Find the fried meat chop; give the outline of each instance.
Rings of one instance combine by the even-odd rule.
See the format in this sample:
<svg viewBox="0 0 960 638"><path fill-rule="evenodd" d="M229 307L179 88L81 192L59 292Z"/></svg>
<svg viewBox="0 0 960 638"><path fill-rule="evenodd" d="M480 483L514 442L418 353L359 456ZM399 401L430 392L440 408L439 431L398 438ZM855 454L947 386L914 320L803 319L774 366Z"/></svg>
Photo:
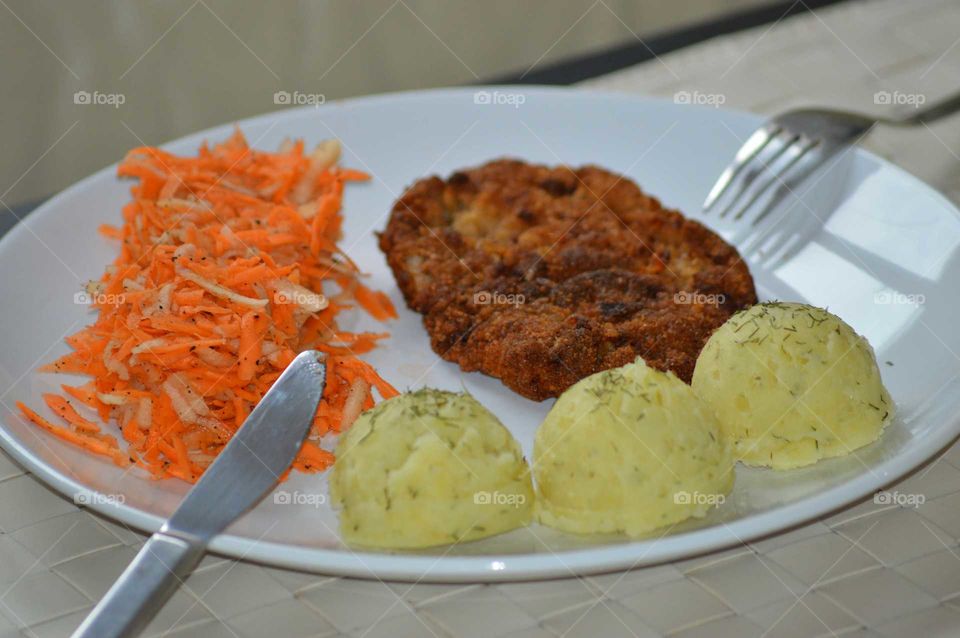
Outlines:
<svg viewBox="0 0 960 638"><path fill-rule="evenodd" d="M469 371L482 371L524 396L538 401L555 396L585 376L642 358L651 366L672 372L689 383L698 354L709 335L736 311L757 301L751 275L735 249L702 225L666 208L628 179L595 166L550 168L504 158L442 179L433 176L414 183L396 203L379 242L409 307L422 314L435 353Z"/></svg>

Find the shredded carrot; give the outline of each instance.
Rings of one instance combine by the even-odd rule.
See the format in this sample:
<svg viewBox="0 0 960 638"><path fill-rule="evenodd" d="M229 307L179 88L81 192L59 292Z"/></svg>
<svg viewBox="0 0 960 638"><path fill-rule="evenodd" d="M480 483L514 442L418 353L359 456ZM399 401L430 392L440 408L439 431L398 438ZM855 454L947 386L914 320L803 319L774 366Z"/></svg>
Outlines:
<svg viewBox="0 0 960 638"><path fill-rule="evenodd" d="M311 432L292 466L300 471L321 472L334 462L333 454L321 446L325 434L340 432L380 398L395 396L398 392L356 355L372 350L385 333L346 333L337 326L337 313L356 305L381 322L397 316L389 297L362 284L356 264L336 246L342 225L342 194L346 183L369 179L364 172L337 167L338 143L327 141L313 153L304 153L303 142L289 143L275 154L251 149L239 129L231 138L213 146L203 145L196 156L180 157L158 148L142 147L130 151L118 168L118 175L139 180L131 189L132 201L122 208L122 225L101 224L100 233L120 242L120 254L99 280L86 286L98 314L96 322L65 340L73 350L40 370L92 377L81 386L61 385L63 394L44 394L45 404L65 425L55 424L23 404L18 404L27 420L70 443L110 458L120 466L139 465L156 478L175 477L192 483L201 476L298 352L312 348L326 353L327 381ZM326 282L336 285L336 299L329 299L322 293ZM104 431L112 427L122 441Z"/></svg>

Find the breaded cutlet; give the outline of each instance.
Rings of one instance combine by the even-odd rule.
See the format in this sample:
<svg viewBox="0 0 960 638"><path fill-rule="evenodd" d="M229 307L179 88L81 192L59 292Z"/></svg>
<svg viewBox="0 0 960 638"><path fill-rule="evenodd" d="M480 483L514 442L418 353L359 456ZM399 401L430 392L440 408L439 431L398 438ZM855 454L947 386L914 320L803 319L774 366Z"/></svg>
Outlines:
<svg viewBox="0 0 960 638"><path fill-rule="evenodd" d="M540 166L502 158L476 168L455 172L446 180L433 176L415 182L395 204L379 242L409 307L422 315L435 352L466 370L487 373L525 397L538 400L556 396L584 376L642 358L650 365L690 381L698 354L709 335L736 311L757 302L752 277L735 249L705 227L662 205L628 178L594 166L578 168Z"/></svg>

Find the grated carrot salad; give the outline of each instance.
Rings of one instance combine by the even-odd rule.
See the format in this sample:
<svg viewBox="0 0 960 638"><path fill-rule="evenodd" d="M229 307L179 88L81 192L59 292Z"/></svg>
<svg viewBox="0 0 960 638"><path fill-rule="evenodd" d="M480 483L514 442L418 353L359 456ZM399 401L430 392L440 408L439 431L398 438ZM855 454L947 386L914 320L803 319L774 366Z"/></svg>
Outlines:
<svg viewBox="0 0 960 638"><path fill-rule="evenodd" d="M81 386L62 385L63 394L45 394L45 404L64 424L53 423L22 403L17 404L28 420L63 439L126 466L142 466L155 478L174 477L194 483L221 451L271 385L299 352L312 347L327 354L327 382L311 432L292 466L304 472L319 472L333 464L334 455L319 445L324 434L341 431L375 402L373 390L386 399L398 393L357 355L371 350L386 333L352 333L339 330L335 317L344 309L358 305L379 321L397 317L388 296L365 287L356 264L335 245L341 234L341 199L345 183L368 179L367 174L338 167L340 143L328 140L306 154L302 142L285 142L277 153L253 150L238 129L232 137L212 147L202 145L196 157L179 157L157 148L143 147L130 151L118 168L118 176L140 180L131 190L133 200L124 207L122 227L103 225L100 233L121 242L120 254L98 281L87 284L87 293L99 314L95 323L66 339L73 351L40 370L89 376L92 380ZM126 448L102 428L115 422ZM330 297L322 293L327 283L336 286Z"/></svg>

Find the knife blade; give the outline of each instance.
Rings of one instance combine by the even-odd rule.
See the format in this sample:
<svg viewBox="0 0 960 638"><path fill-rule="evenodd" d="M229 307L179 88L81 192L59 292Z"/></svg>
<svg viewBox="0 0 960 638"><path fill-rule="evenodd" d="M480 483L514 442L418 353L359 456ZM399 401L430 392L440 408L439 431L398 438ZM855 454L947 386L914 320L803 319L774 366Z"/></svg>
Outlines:
<svg viewBox="0 0 960 638"><path fill-rule="evenodd" d="M310 428L325 385L326 365L318 359L323 355L315 351L305 351L296 357L264 396L237 432L163 526L147 542L124 572L75 632L73 638L112 638L138 635L201 559L210 540L263 498L276 484L295 458Z"/></svg>

